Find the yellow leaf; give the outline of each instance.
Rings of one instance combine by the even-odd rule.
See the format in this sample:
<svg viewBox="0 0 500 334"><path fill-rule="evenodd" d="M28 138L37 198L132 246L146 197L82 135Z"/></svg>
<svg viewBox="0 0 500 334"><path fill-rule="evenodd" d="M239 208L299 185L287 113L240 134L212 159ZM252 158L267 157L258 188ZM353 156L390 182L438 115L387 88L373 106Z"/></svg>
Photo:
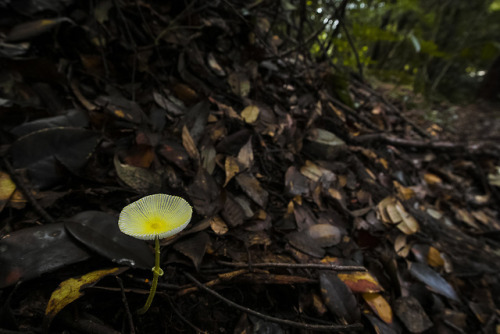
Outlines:
<svg viewBox="0 0 500 334"><path fill-rule="evenodd" d="M237 159L231 156L227 156L225 160L225 165L226 179L224 184L223 187L225 187L234 176L240 172L239 164L238 163Z"/></svg>
<svg viewBox="0 0 500 334"><path fill-rule="evenodd" d="M387 324L391 324L393 321L393 315L392 310L389 304L384 297L377 293L363 293L362 295L364 299L376 315Z"/></svg>
<svg viewBox="0 0 500 334"><path fill-rule="evenodd" d="M432 185L441 184L442 182L441 177L440 179L437 175L429 173L427 173L424 175L424 179L427 184Z"/></svg>
<svg viewBox="0 0 500 334"><path fill-rule="evenodd" d="M398 181L393 181L393 184L397 190L398 194L398 197L403 200L408 200L414 197L415 195L415 193L413 189L402 186Z"/></svg>
<svg viewBox="0 0 500 334"><path fill-rule="evenodd" d="M444 266L445 263L442 257L441 258L441 253L435 248L431 246L430 245L429 251L427 256L427 260L428 264L434 267L440 267Z"/></svg>
<svg viewBox="0 0 500 334"><path fill-rule="evenodd" d="M83 295L82 289L93 285L105 276L113 274L117 275L126 270L128 268L118 268L114 268L94 271L86 274L78 278L70 278L60 283L58 288L53 292L51 296L45 311L44 327L48 329L51 321L63 308Z"/></svg>
<svg viewBox="0 0 500 334"><path fill-rule="evenodd" d="M257 119L259 115L260 111L258 107L254 105L249 105L251 106L247 106L241 113L241 115L245 122L250 124L255 122Z"/></svg>
<svg viewBox="0 0 500 334"><path fill-rule="evenodd" d="M0 171L0 212L2 211L4 207L11 197L16 189L16 185L15 184L11 179L9 175L9 174Z"/></svg>

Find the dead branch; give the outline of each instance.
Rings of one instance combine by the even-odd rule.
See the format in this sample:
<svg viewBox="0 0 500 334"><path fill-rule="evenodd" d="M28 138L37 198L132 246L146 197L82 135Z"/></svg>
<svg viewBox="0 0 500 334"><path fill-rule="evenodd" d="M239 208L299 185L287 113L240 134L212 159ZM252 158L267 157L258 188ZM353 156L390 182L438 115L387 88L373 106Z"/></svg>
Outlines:
<svg viewBox="0 0 500 334"><path fill-rule="evenodd" d="M363 329L363 325L358 323L349 325L338 325L334 324L330 325L325 325L311 324L301 323L289 320L277 318L263 314L254 310L247 308L236 303L226 298L219 294L215 291L209 288L200 282L187 272L184 272L184 275L201 289L211 294L222 301L229 305L246 313L251 314L258 317L266 320L284 325L308 330L323 331L335 332L348 331L358 331Z"/></svg>

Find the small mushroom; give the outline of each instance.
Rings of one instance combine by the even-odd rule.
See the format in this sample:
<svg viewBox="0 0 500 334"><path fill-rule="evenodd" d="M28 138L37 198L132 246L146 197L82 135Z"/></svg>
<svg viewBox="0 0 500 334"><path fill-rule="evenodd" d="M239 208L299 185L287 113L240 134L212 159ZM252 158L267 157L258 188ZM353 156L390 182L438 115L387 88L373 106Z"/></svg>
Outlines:
<svg viewBox="0 0 500 334"><path fill-rule="evenodd" d="M155 240L155 265L152 269L154 274L149 296L144 307L138 310L138 314L143 314L149 309L156 291L159 276L163 276L163 271L160 267L160 252L159 239L171 236L179 232L185 228L190 221L192 216L192 208L187 201L180 197L164 194L154 194L142 198L126 206L120 213L118 224L121 231L126 234L139 239L148 240Z"/></svg>

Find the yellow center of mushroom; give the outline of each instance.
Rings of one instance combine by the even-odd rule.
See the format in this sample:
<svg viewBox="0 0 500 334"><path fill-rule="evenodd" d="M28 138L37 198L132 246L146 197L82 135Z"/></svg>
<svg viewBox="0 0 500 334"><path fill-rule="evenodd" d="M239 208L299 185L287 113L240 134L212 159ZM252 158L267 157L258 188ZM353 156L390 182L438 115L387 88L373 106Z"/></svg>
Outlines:
<svg viewBox="0 0 500 334"><path fill-rule="evenodd" d="M157 217L150 219L147 225L148 226L151 233L154 233L160 231L158 230L162 230L165 224L165 223L161 218Z"/></svg>

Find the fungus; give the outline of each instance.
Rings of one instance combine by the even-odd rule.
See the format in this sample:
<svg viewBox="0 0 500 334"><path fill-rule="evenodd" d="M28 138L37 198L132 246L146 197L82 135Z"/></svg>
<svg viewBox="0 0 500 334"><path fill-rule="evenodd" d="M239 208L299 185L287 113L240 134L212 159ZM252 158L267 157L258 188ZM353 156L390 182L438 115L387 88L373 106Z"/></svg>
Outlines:
<svg viewBox="0 0 500 334"><path fill-rule="evenodd" d="M163 276L163 271L160 267L160 251L159 240L174 235L184 229L191 220L192 212L192 208L187 201L180 197L163 194L154 194L142 198L124 207L120 214L118 224L121 231L126 234L139 239L148 240L155 240L155 265L152 269L153 273L153 279L149 296L144 307L138 310L138 314L143 314L149 309L156 291L159 276Z"/></svg>

